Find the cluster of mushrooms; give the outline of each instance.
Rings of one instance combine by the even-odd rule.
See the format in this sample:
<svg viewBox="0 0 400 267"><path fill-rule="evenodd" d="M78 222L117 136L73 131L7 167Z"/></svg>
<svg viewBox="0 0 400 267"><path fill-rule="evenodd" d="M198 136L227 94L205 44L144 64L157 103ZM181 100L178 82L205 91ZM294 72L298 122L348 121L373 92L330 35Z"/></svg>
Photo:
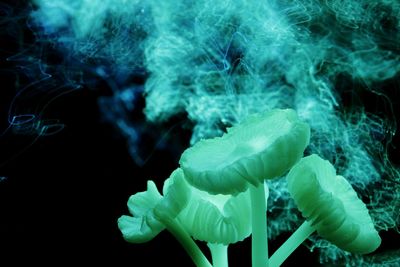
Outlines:
<svg viewBox="0 0 400 267"><path fill-rule="evenodd" d="M227 246L252 236L252 267L280 266L295 249L315 231L321 236L345 251L364 254L372 252L379 247L381 240L374 226L365 204L360 200L352 187L344 177L337 175L332 164L316 155L302 157L310 139L310 127L300 120L293 109L278 109L250 116L242 122L228 129L222 137L201 140L182 154L179 168L174 171L164 184L162 196L153 181L148 182L147 190L131 196L128 201L128 207L132 216L123 216L119 218L118 225L126 241L134 243L147 242L165 229L172 233L191 257L197 267L228 267ZM267 180L281 177L287 173L288 191L305 219L305 221L292 235L272 256L268 258L267 221L266 213L268 194ZM204 255L194 240L206 241L211 251L212 265Z"/></svg>

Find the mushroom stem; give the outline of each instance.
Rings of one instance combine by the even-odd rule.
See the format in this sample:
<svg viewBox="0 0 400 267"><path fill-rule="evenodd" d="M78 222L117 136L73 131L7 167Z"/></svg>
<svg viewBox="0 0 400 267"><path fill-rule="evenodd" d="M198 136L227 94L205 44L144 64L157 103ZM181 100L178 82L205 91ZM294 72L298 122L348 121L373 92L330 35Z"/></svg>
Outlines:
<svg viewBox="0 0 400 267"><path fill-rule="evenodd" d="M268 267L268 248L267 229L266 202L264 184L262 183L257 186L259 187L250 186L250 191L252 210L252 267Z"/></svg>
<svg viewBox="0 0 400 267"><path fill-rule="evenodd" d="M306 221L284 242L284 244L279 247L271 257L269 261L271 267L275 267L279 266L290 256L292 252L304 242L316 229L312 226L310 222Z"/></svg>
<svg viewBox="0 0 400 267"><path fill-rule="evenodd" d="M213 267L228 267L228 262L227 251L228 245L219 244L215 243L209 243L207 244L210 249L212 257L212 259Z"/></svg>
<svg viewBox="0 0 400 267"><path fill-rule="evenodd" d="M168 231L177 239L188 254L191 258L197 267L212 267L212 266L200 249L194 241L178 221L170 217L164 215L162 216L158 215L159 219L165 226Z"/></svg>

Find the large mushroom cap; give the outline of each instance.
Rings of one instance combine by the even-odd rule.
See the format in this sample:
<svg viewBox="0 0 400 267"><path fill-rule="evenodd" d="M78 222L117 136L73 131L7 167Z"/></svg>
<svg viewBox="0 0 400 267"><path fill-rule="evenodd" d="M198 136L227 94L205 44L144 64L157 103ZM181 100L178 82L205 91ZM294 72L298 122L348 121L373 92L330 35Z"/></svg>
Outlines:
<svg viewBox="0 0 400 267"><path fill-rule="evenodd" d="M184 152L180 160L180 164L188 181L195 187L213 194L235 194L247 190L249 182L255 186L267 179L275 178L282 175L302 157L304 149L308 145L310 132L308 125L300 121L294 110L287 109L283 110L279 109L253 115L237 125L229 129L227 133L220 137L206 140L202 140Z"/></svg>
<svg viewBox="0 0 400 267"><path fill-rule="evenodd" d="M360 200L352 187L346 179L341 176L337 176L334 167L327 161L322 159L316 155L312 155L302 159L292 168L287 177L288 183L288 189L295 202L305 218L310 221L320 235L344 250L355 253L369 253L375 250L379 247L381 240L374 226L365 204Z"/></svg>

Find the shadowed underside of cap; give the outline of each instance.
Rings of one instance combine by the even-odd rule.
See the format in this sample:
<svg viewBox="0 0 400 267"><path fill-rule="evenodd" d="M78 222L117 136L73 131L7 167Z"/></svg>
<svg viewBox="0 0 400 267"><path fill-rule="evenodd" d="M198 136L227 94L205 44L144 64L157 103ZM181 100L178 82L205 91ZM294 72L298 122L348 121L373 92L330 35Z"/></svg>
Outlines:
<svg viewBox="0 0 400 267"><path fill-rule="evenodd" d="M227 245L235 243L243 240L251 234L251 206L248 191L239 194L235 196L229 195L211 195L204 191L199 190L187 183L186 191L190 191L190 199L185 209L184 208L178 217L184 227L193 238L210 243L215 243Z"/></svg>

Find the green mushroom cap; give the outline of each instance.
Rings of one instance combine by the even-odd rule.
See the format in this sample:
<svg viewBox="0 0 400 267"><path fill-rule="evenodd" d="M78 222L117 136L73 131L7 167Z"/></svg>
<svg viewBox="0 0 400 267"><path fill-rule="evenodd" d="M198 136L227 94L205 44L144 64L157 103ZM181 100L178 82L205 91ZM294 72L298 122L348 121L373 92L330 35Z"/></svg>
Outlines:
<svg viewBox="0 0 400 267"><path fill-rule="evenodd" d="M198 189L185 182L180 183L179 186L173 186L169 180L164 183L163 194L168 195L172 193L179 195L184 194L188 195L186 206L179 213L177 218L186 231L195 239L211 243L227 245L241 241L250 235L251 231L251 206L248 191L242 193L235 196L227 195L212 195L204 191ZM183 177L184 173L181 169L177 169L175 172Z"/></svg>
<svg viewBox="0 0 400 267"><path fill-rule="evenodd" d="M118 226L125 240L131 243L143 243L151 240L165 228L159 221L155 219L153 210L159 201L161 201L162 197L159 193L153 181L148 181L147 186L147 190L131 196L128 201L128 209L133 216L122 215L118 220Z"/></svg>
<svg viewBox="0 0 400 267"><path fill-rule="evenodd" d="M211 195L204 191L199 190L189 185L187 190L191 190L191 198L186 208L179 214L178 218L184 227L193 238L210 243L216 243L226 245L235 243L244 239L250 235L251 231L251 210L250 199L248 191L239 194L235 196L229 195Z"/></svg>
<svg viewBox="0 0 400 267"><path fill-rule="evenodd" d="M270 179L281 176L302 157L305 148L309 142L310 130L308 125L300 121L294 110L289 109L283 110L278 109L250 116L244 121L233 127L228 129L227 133L220 137L200 141L183 153L179 162L189 183L198 188L213 194L236 194L246 191L250 183L256 187L266 179Z"/></svg>
<svg viewBox="0 0 400 267"><path fill-rule="evenodd" d="M355 191L349 183L344 177L336 175L336 172L332 164L316 155L311 155L300 160L291 170L287 176L288 185L288 189L296 204L303 215L316 229L318 234L336 245L342 249L350 252L364 254L369 253L377 249L381 243L381 239L375 228L366 206L358 197Z"/></svg>
<svg viewBox="0 0 400 267"><path fill-rule="evenodd" d="M131 196L128 201L128 208L132 216L123 215L118 220L118 226L125 240L132 243L143 243L149 241L166 228L160 221L160 217L164 217L175 218L187 204L187 200L189 196L190 191L186 191L181 189L186 183L180 170L175 170L165 182L170 188L169 192L164 192L164 197L159 193L156 186L153 181L148 181L146 191L137 193Z"/></svg>

